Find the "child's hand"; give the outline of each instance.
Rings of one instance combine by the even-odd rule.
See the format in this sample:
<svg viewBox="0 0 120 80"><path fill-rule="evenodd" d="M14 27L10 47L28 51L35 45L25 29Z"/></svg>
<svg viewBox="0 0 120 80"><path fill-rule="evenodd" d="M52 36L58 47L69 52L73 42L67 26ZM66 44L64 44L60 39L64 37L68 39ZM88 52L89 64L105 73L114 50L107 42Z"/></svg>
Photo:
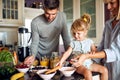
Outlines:
<svg viewBox="0 0 120 80"><path fill-rule="evenodd" d="M70 64L71 62L72 66L77 67L81 66L80 65L78 61L79 60L75 60L71 59Z"/></svg>
<svg viewBox="0 0 120 80"><path fill-rule="evenodd" d="M79 60L77 59L73 58L75 59L71 59L70 62L77 62Z"/></svg>
<svg viewBox="0 0 120 80"><path fill-rule="evenodd" d="M68 62L72 64L72 66L76 67L80 66L78 64L78 59L74 58L72 59Z"/></svg>
<svg viewBox="0 0 120 80"><path fill-rule="evenodd" d="M57 66L61 66L61 68L63 64L60 60L56 65Z"/></svg>
<svg viewBox="0 0 120 80"><path fill-rule="evenodd" d="M55 65L58 66L60 65L60 62L59 62Z"/></svg>

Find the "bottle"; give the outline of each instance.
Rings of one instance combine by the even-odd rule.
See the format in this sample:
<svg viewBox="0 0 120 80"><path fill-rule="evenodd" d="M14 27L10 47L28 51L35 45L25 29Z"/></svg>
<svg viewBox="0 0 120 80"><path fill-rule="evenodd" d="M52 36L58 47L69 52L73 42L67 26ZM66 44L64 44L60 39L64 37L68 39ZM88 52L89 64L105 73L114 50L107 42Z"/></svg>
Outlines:
<svg viewBox="0 0 120 80"><path fill-rule="evenodd" d="M32 4L32 8L36 8L36 3L34 1Z"/></svg>

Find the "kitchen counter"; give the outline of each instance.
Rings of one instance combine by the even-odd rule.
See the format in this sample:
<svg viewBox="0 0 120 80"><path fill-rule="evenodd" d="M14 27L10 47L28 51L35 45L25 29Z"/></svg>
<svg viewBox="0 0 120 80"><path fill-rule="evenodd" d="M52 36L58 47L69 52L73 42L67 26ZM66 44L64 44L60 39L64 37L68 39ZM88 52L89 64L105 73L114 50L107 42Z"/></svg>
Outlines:
<svg viewBox="0 0 120 80"><path fill-rule="evenodd" d="M84 77L81 75L75 72L71 77L66 77L59 71L57 71L57 72L51 80L84 80ZM24 77L25 79L26 80L42 80L44 79L40 78L40 76L35 73L31 72L27 72L27 75L26 73ZM99 73L93 73L93 80L100 80L99 77Z"/></svg>

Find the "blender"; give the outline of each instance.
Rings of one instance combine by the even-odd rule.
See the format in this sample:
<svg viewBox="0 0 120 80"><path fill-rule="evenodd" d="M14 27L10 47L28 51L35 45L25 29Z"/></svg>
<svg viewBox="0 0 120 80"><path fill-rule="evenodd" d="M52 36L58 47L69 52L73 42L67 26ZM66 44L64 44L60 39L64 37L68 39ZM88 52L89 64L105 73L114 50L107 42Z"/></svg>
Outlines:
<svg viewBox="0 0 120 80"><path fill-rule="evenodd" d="M26 57L29 56L30 50L28 45L29 33L27 28L21 27L19 28L18 29L18 57L20 62L23 62Z"/></svg>

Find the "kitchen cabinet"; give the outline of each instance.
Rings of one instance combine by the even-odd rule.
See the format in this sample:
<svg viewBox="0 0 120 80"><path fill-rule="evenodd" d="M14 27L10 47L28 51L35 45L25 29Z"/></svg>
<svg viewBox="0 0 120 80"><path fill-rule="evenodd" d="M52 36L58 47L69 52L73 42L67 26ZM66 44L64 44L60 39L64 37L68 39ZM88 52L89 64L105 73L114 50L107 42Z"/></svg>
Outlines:
<svg viewBox="0 0 120 80"><path fill-rule="evenodd" d="M61 8L61 11L64 11L66 13L67 17L67 23L69 31L70 32L71 25L73 22L75 20L79 18L85 13L89 13L91 15L92 21L90 29L88 33L88 37L94 40L95 44L97 45L99 44L102 37L102 33L104 26L104 4L102 0L60 0L61 2L61 6L60 4Z"/></svg>
<svg viewBox="0 0 120 80"><path fill-rule="evenodd" d="M23 26L24 24L24 0L0 0L0 26L9 26L7 27L16 26Z"/></svg>

